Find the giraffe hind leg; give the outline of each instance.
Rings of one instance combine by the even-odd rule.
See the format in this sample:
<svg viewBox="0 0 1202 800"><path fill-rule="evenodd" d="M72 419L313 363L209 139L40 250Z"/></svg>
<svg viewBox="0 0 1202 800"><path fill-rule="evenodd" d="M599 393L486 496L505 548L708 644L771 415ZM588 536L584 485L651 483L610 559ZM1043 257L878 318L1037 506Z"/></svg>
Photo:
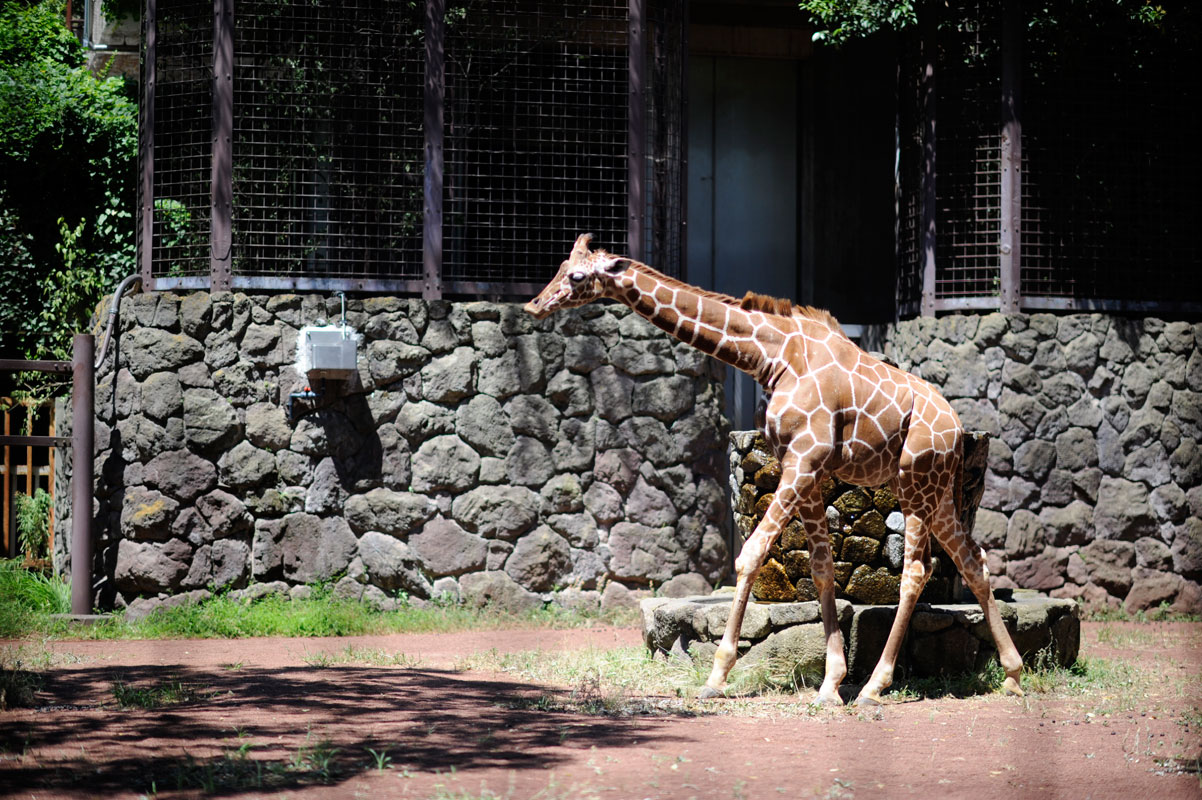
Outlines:
<svg viewBox="0 0 1202 800"><path fill-rule="evenodd" d="M897 660L918 598L931 574L929 534L925 529L926 514L921 512L907 514L904 559L898 607L882 654L869 680L862 688L855 702L856 706L878 705L881 701L881 693L892 685Z"/></svg>
<svg viewBox="0 0 1202 800"><path fill-rule="evenodd" d="M983 559L983 553L976 548L956 524L957 541L943 543L964 580L980 604L987 624L996 645L1000 661L1006 676L1002 689L1008 694L1019 696L1024 694L1021 687L1022 659L1001 617L1000 611L991 589Z"/></svg>

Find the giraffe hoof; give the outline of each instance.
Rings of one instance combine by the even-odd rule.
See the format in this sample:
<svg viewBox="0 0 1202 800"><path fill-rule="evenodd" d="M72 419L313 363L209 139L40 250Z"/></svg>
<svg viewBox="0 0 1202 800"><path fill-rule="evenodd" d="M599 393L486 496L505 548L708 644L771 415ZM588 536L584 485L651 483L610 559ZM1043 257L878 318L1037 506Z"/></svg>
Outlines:
<svg viewBox="0 0 1202 800"><path fill-rule="evenodd" d="M708 685L704 685L701 689L698 695L698 699L715 699L724 698L725 696L723 691L712 687Z"/></svg>
<svg viewBox="0 0 1202 800"><path fill-rule="evenodd" d="M832 695L817 694L810 704L811 706L816 707L838 708L844 705L842 698L836 693Z"/></svg>
<svg viewBox="0 0 1202 800"><path fill-rule="evenodd" d="M854 702L854 706L861 708L877 708L881 706L882 702L879 697L865 694L860 694Z"/></svg>
<svg viewBox="0 0 1202 800"><path fill-rule="evenodd" d="M1021 697L1024 696L1024 692L1021 688L1019 680L1013 677L1007 677L1003 684L1003 690L1006 695Z"/></svg>

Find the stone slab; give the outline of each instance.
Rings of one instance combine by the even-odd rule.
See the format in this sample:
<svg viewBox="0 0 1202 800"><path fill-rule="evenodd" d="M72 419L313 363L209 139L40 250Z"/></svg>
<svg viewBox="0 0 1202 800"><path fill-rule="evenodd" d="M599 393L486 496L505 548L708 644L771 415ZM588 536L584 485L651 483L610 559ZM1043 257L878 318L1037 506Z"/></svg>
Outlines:
<svg viewBox="0 0 1202 800"><path fill-rule="evenodd" d="M991 658L997 660L996 648L986 626L980 606L974 603L919 604L913 615L897 667L897 678L954 675L982 668ZM1001 615L1028 667L1052 665L1069 666L1076 661L1080 644L1080 613L1078 603L1027 590L998 591L998 604ZM725 626L732 595L720 592L709 595L675 598L654 597L640 601L645 644L658 657L689 658L707 667ZM823 638L818 602L764 603L751 601L748 605L739 646L740 660L781 658L786 641L805 645L788 651L785 657L797 657L801 671L821 676L825 658L824 649L812 645ZM878 660L896 613L896 605L860 605L837 599L836 605L852 682L866 679Z"/></svg>

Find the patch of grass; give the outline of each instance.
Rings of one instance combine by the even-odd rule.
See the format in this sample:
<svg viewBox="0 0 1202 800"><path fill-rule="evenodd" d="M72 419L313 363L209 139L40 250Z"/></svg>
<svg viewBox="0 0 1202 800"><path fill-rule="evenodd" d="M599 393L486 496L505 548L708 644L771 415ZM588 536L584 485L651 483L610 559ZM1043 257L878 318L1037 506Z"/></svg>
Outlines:
<svg viewBox="0 0 1202 800"><path fill-rule="evenodd" d="M70 584L57 576L47 576L39 572L24 569L19 559L0 559L0 637L15 638L25 635L38 620L52 614L61 614L70 612Z"/></svg>
<svg viewBox="0 0 1202 800"><path fill-rule="evenodd" d="M211 694L189 684L184 683L175 677L164 681L146 686L131 686L120 680L113 681L112 693L118 704L122 709L135 708L150 710L192 702L206 698Z"/></svg>
<svg viewBox="0 0 1202 800"><path fill-rule="evenodd" d="M329 585L316 585L306 597L294 598L272 593L254 600L239 599L225 592L195 604L160 610L139 621L126 621L120 613L83 629L67 621L50 619L50 611L36 611L17 605L0 589L0 635L15 638L41 635L53 638L128 639L189 638L238 638L262 636L321 637L392 633L441 632L525 627L568 628L605 624L637 624L637 611L584 613L552 607L516 615L491 608L473 609L457 605L408 603L393 611L380 611L364 603L336 596Z"/></svg>
<svg viewBox="0 0 1202 800"><path fill-rule="evenodd" d="M1144 623L1153 621L1176 622L1195 622L1202 621L1202 615L1173 611L1166 600L1156 608L1131 612L1122 607L1112 608L1095 607L1086 609L1083 615L1083 620L1098 622L1133 622Z"/></svg>
<svg viewBox="0 0 1202 800"><path fill-rule="evenodd" d="M44 649L33 649L24 645L0 647L0 711L15 707L30 706L34 704L35 696L43 685L43 673L52 663L50 652Z"/></svg>
<svg viewBox="0 0 1202 800"><path fill-rule="evenodd" d="M343 664L365 664L373 666L402 667L412 668L420 665L420 659L400 652L391 653L379 648L354 647L349 645L338 651L322 651L306 654L303 660L310 666L323 668Z"/></svg>
<svg viewBox="0 0 1202 800"><path fill-rule="evenodd" d="M314 741L311 733L291 758L284 760L255 759L253 755L256 745L238 732L236 747L227 747L220 756L201 761L189 756L174 764L154 763L150 784L150 797L165 789L180 791L198 790L204 794L234 794L251 790L279 790L319 783L329 783L340 775L336 759L340 751L327 738ZM391 760L385 752L383 756L385 767Z"/></svg>
<svg viewBox="0 0 1202 800"><path fill-rule="evenodd" d="M897 698L914 700L943 697L968 697L996 692L1000 689L1005 678L1005 674L997 660L990 659L980 670L972 670L958 674L906 678L894 683L892 695Z"/></svg>
<svg viewBox="0 0 1202 800"><path fill-rule="evenodd" d="M679 661L654 659L643 647L627 647L603 650L594 648L560 652L530 651L503 653L494 650L469 656L457 662L458 669L508 673L519 677L525 682L566 686L564 693L545 693L535 698L515 701L524 707L546 710L565 710L598 715L620 715L658 713L666 710L681 711L683 706L675 700L688 696L699 682L696 669Z"/></svg>
<svg viewBox="0 0 1202 800"><path fill-rule="evenodd" d="M795 659L774 656L762 661L748 663L741 660L737 662L729 677L728 696L756 696L781 693L797 695L808 689L815 688L821 684L822 676L809 674L802 665ZM700 676L703 682L705 676Z"/></svg>

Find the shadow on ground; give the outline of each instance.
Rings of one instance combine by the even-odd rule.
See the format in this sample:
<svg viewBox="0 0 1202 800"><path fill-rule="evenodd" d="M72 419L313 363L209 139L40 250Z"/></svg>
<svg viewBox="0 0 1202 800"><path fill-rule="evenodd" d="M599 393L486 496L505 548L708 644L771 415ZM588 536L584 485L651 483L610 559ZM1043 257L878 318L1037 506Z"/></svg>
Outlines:
<svg viewBox="0 0 1202 800"><path fill-rule="evenodd" d="M671 743L652 717L619 717L548 711L544 699L563 695L561 690L440 670L348 667L198 670L185 665L54 669L36 699L38 707L9 713L0 736L0 794L16 789L101 794L189 789L224 794L257 789L340 782L387 763L392 768L434 773L478 769L547 770L569 757L567 750ZM114 694L115 684L131 696L157 708L121 707Z"/></svg>

